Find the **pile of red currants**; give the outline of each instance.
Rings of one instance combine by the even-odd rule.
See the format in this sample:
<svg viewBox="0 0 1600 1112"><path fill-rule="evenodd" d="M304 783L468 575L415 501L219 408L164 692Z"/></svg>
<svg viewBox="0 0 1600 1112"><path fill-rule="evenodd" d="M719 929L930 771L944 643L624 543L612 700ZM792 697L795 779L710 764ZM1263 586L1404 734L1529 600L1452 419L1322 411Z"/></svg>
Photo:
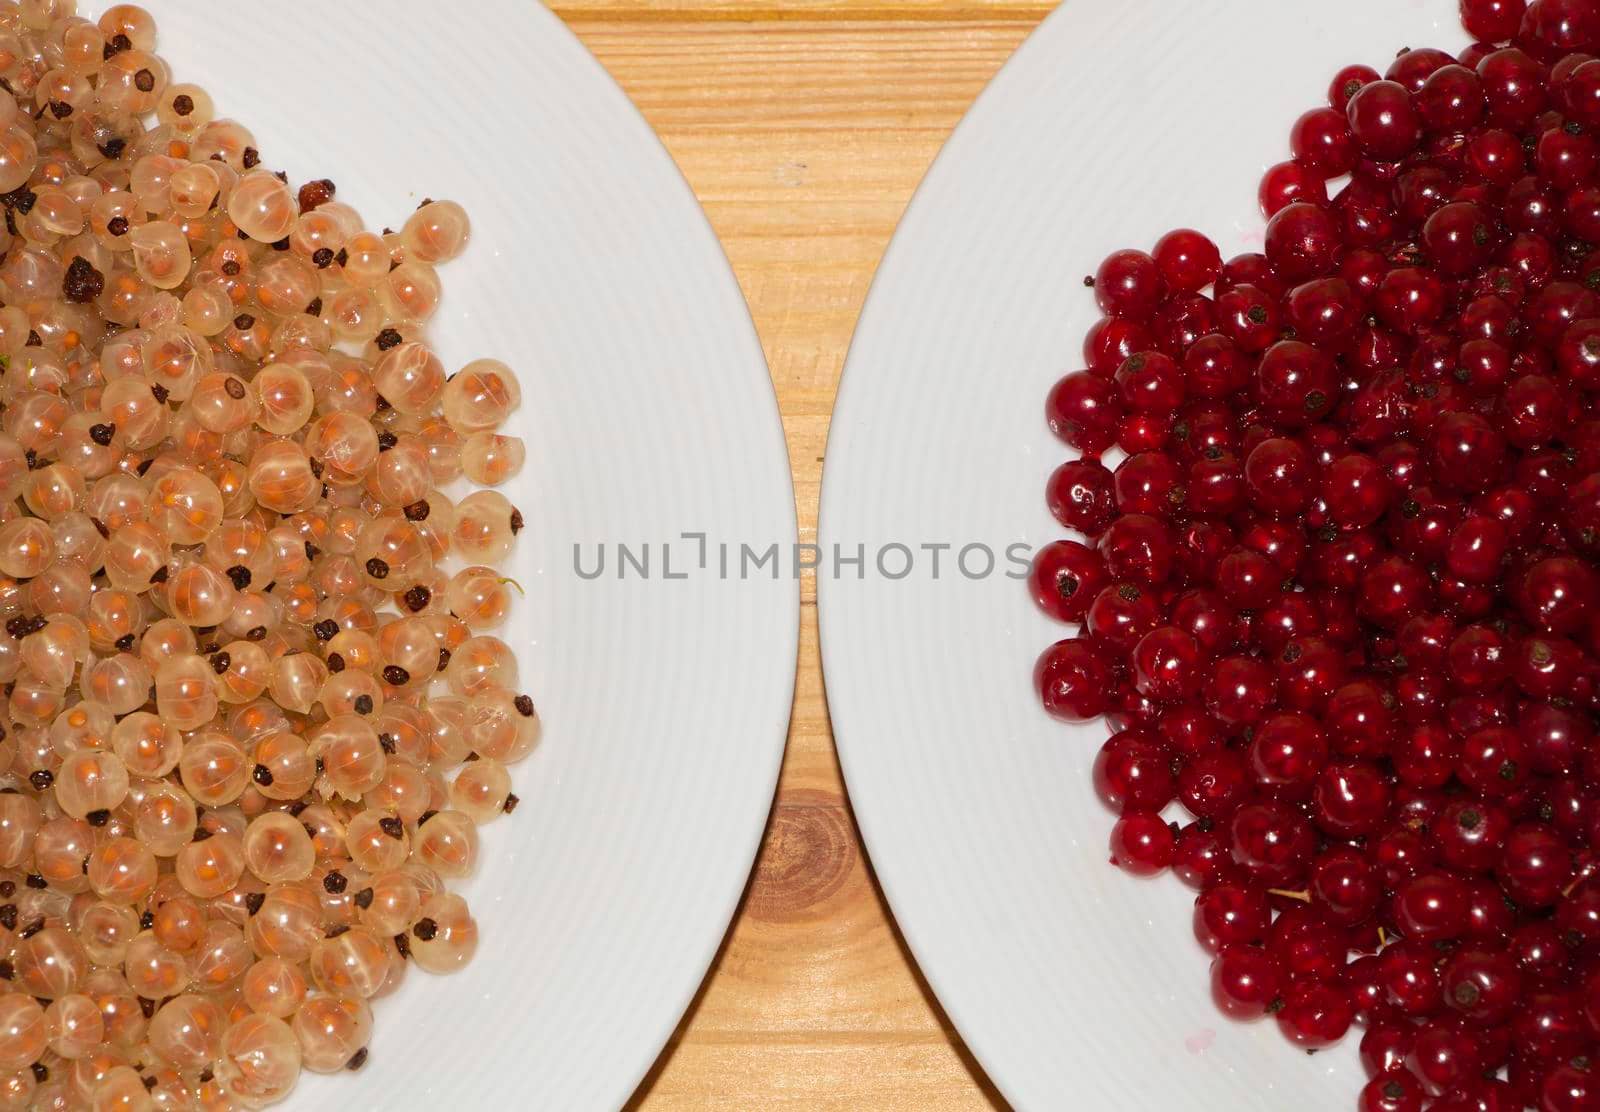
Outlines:
<svg viewBox="0 0 1600 1112"><path fill-rule="evenodd" d="M1234 1018L1272 1016L1294 1045L1316 1051L1362 1025L1363 1110L1600 1109L1600 91L1600 0L1461 0L1463 24L1478 41L1460 54L1407 48L1380 73L1350 65L1291 130L1292 159L1268 170L1261 187L1266 249L1224 262L1214 242L1189 229L1108 257L1089 282L1103 314L1084 341L1085 368L1059 380L1046 401L1050 429L1080 454L1051 475L1046 498L1055 517L1086 540L1059 540L1038 552L1029 586L1048 615L1082 629L1043 652L1034 677L1046 710L1069 723L1105 717L1115 730L1095 759L1094 788L1119 817L1109 838L1113 863L1136 875L1171 870L1197 890L1193 932L1213 957L1212 996Z"/></svg>

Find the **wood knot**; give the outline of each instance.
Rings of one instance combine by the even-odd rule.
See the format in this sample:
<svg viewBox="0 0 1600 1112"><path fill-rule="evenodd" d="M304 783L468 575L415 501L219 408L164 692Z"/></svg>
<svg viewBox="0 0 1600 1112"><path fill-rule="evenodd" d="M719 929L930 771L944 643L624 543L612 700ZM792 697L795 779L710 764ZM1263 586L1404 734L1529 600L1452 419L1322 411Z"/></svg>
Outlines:
<svg viewBox="0 0 1600 1112"><path fill-rule="evenodd" d="M759 920L785 921L804 918L841 888L857 863L858 852L852 824L842 798L822 791L787 792L774 810L747 903L747 912Z"/></svg>

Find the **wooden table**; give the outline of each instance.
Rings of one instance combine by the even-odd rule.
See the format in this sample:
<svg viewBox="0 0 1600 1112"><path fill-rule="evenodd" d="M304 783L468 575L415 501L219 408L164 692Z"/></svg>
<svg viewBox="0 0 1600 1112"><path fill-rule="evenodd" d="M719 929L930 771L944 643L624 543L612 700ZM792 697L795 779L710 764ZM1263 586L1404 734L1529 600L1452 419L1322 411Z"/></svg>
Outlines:
<svg viewBox="0 0 1600 1112"><path fill-rule="evenodd" d="M851 333L876 265L916 184L976 94L1046 12L1050 5L950 0L764 0L573 0L554 7L617 79L656 129L700 199L732 262L757 325L778 394L795 478L801 541L814 541L822 460L833 398ZM994 1108L1003 1104L942 1014L900 939L862 851L836 760L821 680L814 581L803 583L800 666L786 761L758 865L720 955L683 1023L633 1101L638 1108Z"/></svg>

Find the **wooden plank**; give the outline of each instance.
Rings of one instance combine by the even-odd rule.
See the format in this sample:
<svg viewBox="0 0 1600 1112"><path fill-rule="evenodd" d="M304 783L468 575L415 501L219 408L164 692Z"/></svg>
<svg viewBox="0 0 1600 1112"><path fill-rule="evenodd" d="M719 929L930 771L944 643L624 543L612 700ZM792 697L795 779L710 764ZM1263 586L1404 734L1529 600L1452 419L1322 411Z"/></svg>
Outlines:
<svg viewBox="0 0 1600 1112"><path fill-rule="evenodd" d="M629 0L591 0L556 8L640 106L689 180L726 248L759 330L778 395L793 466L802 540L814 540L822 461L833 398L850 336L876 264L917 182L973 98L1044 12L1037 4L959 5L931 0L886 7L855 0L788 0L758 7L707 0L658 5ZM633 1103L638 1108L770 1107L907 1109L1000 1107L1001 1102L937 1007L898 935L861 849L834 753L820 673L814 581L804 582L800 669L784 770L761 856L737 919L701 994Z"/></svg>
<svg viewBox="0 0 1600 1112"><path fill-rule="evenodd" d="M1055 6L1035 0L979 0L969 3L952 3L947 0L902 0L898 3L886 3L881 0L768 0L759 3L746 0L590 0L581 4L556 3L551 6L572 26L619 21L628 24L711 22L729 21L767 24L784 21L862 21L908 23L968 23L984 21L1013 21L1034 25Z"/></svg>

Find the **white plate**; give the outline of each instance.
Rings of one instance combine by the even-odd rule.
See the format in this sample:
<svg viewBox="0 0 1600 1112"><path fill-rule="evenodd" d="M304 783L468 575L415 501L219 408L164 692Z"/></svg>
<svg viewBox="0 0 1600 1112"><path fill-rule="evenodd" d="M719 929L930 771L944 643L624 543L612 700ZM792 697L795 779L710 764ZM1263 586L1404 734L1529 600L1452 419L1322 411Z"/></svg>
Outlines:
<svg viewBox="0 0 1600 1112"><path fill-rule="evenodd" d="M528 589L508 633L547 726L541 750L513 772L521 808L485 828L483 866L465 889L481 926L480 951L464 973L442 979L414 970L396 998L378 1003L371 1057L360 1076L303 1079L292 1107L601 1109L623 1103L670 1034L712 959L744 885L771 801L788 719L797 642L798 590L792 578L663 580L656 550L649 581L578 578L572 548L581 542L590 567L596 543L661 543L689 530L732 541L794 543L795 522L786 453L772 388L753 326L718 242L669 156L621 91L551 12L523 0L441 5L428 0L342 0L335 4L216 4L206 0L151 0L175 79L201 82L226 114L252 127L266 165L287 170L293 183L327 175L373 225L399 225L425 194L463 202L475 227L467 255L441 270L446 294L433 338L450 370L477 356L502 357L520 373L525 400L513 423L529 445L528 466L509 494L527 517L510 572ZM675 575L693 550L680 540L673 554Z"/></svg>
<svg viewBox="0 0 1600 1112"><path fill-rule="evenodd" d="M919 190L878 272L850 351L827 450L820 521L823 559L866 545L868 571L819 574L822 647L830 710L856 818L896 918L938 998L996 1084L1019 1107L1349 1109L1361 1080L1352 1039L1314 1059L1292 1051L1272 1024L1232 1025L1210 1005L1207 962L1189 928L1193 893L1172 877L1140 883L1106 864L1110 816L1093 795L1089 770L1105 726L1066 728L1047 718L1031 688L1035 657L1065 629L1037 613L1023 584L1002 575L969 581L944 557L937 581L926 551L908 578L888 582L871 564L880 545L1044 543L1062 534L1044 507L1044 481L1069 452L1045 430L1041 407L1051 382L1081 365L1081 338L1098 313L1081 280L1113 248L1144 247L1175 226L1206 229L1229 255L1259 248L1264 224L1254 201L1261 170L1286 156L1288 128L1300 111L1321 104L1338 67L1359 60L1383 69L1401 46L1465 46L1452 0L1357 0L1335 5L1274 0L1068 0L1022 47L961 124Z"/></svg>

